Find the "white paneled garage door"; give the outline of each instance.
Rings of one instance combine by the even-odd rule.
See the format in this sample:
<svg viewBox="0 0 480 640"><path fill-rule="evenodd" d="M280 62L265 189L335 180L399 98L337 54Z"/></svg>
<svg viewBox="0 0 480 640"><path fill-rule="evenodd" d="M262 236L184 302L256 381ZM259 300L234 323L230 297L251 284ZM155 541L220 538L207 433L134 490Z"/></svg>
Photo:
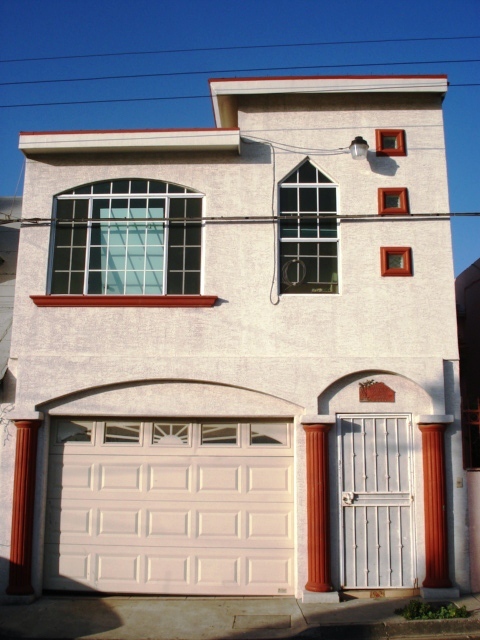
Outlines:
<svg viewBox="0 0 480 640"><path fill-rule="evenodd" d="M68 590L94 590L126 593L272 595L293 593L293 466L291 426L284 422L203 422L112 420L99 421L58 417L53 421L49 461L49 482L44 571L46 588Z"/></svg>

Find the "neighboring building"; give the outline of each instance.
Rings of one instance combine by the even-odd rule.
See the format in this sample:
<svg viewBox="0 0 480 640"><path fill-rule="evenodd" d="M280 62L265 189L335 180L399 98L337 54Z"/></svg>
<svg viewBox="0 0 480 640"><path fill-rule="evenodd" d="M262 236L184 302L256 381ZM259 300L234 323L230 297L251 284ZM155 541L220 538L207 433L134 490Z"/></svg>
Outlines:
<svg viewBox="0 0 480 640"><path fill-rule="evenodd" d="M472 590L480 592L480 518L478 506L480 502L480 338L479 334L480 318L480 258L458 276L455 283L457 305L460 358L460 372L464 444L464 465L467 470L467 477L469 512L471 582Z"/></svg>
<svg viewBox="0 0 480 640"><path fill-rule="evenodd" d="M462 459L455 306L442 109L446 76L339 77L226 79L210 81L216 125L214 129L21 133L19 146L27 158L23 216L51 221L22 229L10 368L17 379L15 413L17 459L13 502L3 505L9 519L13 503L12 534L2 529L1 548L10 553L10 574L2 577L10 595L38 593L45 589L143 593L235 595L292 594L310 601L335 601L340 590L356 592L425 588L432 597L470 591L466 530L467 500ZM367 160L352 160L347 146L358 136L370 143ZM12 473L7 464L1 483ZM6 443L13 461L13 442Z"/></svg>

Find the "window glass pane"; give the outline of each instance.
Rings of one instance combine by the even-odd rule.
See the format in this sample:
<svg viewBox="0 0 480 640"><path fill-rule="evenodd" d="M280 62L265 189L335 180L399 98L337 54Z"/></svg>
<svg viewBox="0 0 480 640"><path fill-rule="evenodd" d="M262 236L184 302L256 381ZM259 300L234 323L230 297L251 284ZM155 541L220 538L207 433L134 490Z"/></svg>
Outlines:
<svg viewBox="0 0 480 640"><path fill-rule="evenodd" d="M125 270L126 247L111 247L108 254L108 269L115 270Z"/></svg>
<svg viewBox="0 0 480 640"><path fill-rule="evenodd" d="M388 267L389 269L394 268L398 268L403 269L404 267L404 254L397 254L389 253L387 256L388 263Z"/></svg>
<svg viewBox="0 0 480 640"><path fill-rule="evenodd" d="M161 295L163 292L163 271L145 271L145 294L150 295Z"/></svg>
<svg viewBox="0 0 480 640"><path fill-rule="evenodd" d="M116 194L119 193L124 194L129 193L129 181L127 180L116 180L112 182L112 193Z"/></svg>
<svg viewBox="0 0 480 640"><path fill-rule="evenodd" d="M55 271L60 270L69 270L70 266L70 260L71 248L57 248L55 252L53 267Z"/></svg>
<svg viewBox="0 0 480 640"><path fill-rule="evenodd" d="M81 224L75 224L73 231L73 238L72 242L74 246L86 246L87 238L87 225Z"/></svg>
<svg viewBox="0 0 480 640"><path fill-rule="evenodd" d="M337 256L337 246L338 246L336 242L326 242L324 243L320 243L318 246L320 255L323 256Z"/></svg>
<svg viewBox="0 0 480 640"><path fill-rule="evenodd" d="M185 193L185 188L178 185L170 184L168 184L168 192L171 193Z"/></svg>
<svg viewBox="0 0 480 640"><path fill-rule="evenodd" d="M85 247L81 248L73 248L71 256L71 270L83 270L85 267L85 259L86 251Z"/></svg>
<svg viewBox="0 0 480 640"><path fill-rule="evenodd" d="M130 215L129 217L133 218L137 218L144 219L147 217L147 213L146 206L147 202L146 199L132 199L130 202Z"/></svg>
<svg viewBox="0 0 480 640"><path fill-rule="evenodd" d="M93 184L93 194L109 194L110 192L111 187L111 183L109 182L103 182L99 183Z"/></svg>
<svg viewBox="0 0 480 640"><path fill-rule="evenodd" d="M200 272L186 272L184 280L185 280L184 290L183 293L189 295L194 295L200 293Z"/></svg>
<svg viewBox="0 0 480 640"><path fill-rule="evenodd" d="M109 271L107 274L107 283L106 294L124 294L125 278L125 273L117 271Z"/></svg>
<svg viewBox="0 0 480 640"><path fill-rule="evenodd" d="M300 219L300 238L316 238L318 235L318 224L316 219L313 218L309 219Z"/></svg>
<svg viewBox="0 0 480 640"><path fill-rule="evenodd" d="M164 227L160 224L156 224L150 223L146 225L147 233L147 246L156 245L162 245L163 247L164 241Z"/></svg>
<svg viewBox="0 0 480 640"><path fill-rule="evenodd" d="M168 264L169 270L182 270L184 267L184 251L183 247L174 247L169 249L168 258Z"/></svg>
<svg viewBox="0 0 480 640"><path fill-rule="evenodd" d="M168 272L167 291L168 294L184 294L183 287L183 272Z"/></svg>
<svg viewBox="0 0 480 640"><path fill-rule="evenodd" d="M395 194L386 194L385 197L385 208L400 208L400 196Z"/></svg>
<svg viewBox="0 0 480 640"><path fill-rule="evenodd" d="M185 243L188 245L196 245L201 246L201 224L187 224L185 230Z"/></svg>
<svg viewBox="0 0 480 640"><path fill-rule="evenodd" d="M88 200L75 200L74 203L74 219L77 220L81 219L84 220L88 218L88 210L89 204Z"/></svg>
<svg viewBox="0 0 480 640"><path fill-rule="evenodd" d="M82 294L84 287L84 275L85 277L84 270L80 272L72 272L70 276L70 287L69 294Z"/></svg>
<svg viewBox="0 0 480 640"><path fill-rule="evenodd" d="M284 180L283 179L283 184L287 183L289 184L298 182L298 171L295 171L288 177Z"/></svg>
<svg viewBox="0 0 480 640"><path fill-rule="evenodd" d="M128 199L112 199L111 204L111 218L117 218L124 219L128 217Z"/></svg>
<svg viewBox="0 0 480 640"><path fill-rule="evenodd" d="M110 201L102 199L103 200L93 200L92 207L92 218L95 219L109 218L110 212Z"/></svg>
<svg viewBox="0 0 480 640"><path fill-rule="evenodd" d="M200 270L201 252L200 248L194 247L187 247L185 250L185 269L190 270Z"/></svg>
<svg viewBox="0 0 480 640"><path fill-rule="evenodd" d="M287 423L270 423L268 424L252 424L250 427L250 445L288 445L287 432Z"/></svg>
<svg viewBox="0 0 480 640"><path fill-rule="evenodd" d="M296 188L282 188L280 191L280 208L281 212L296 212L299 210L298 207L297 197L298 191Z"/></svg>
<svg viewBox="0 0 480 640"><path fill-rule="evenodd" d="M317 188L300 188L300 212L317 212Z"/></svg>
<svg viewBox="0 0 480 640"><path fill-rule="evenodd" d="M294 238L298 237L299 233L299 223L298 218L290 218L286 217L280 221L280 236L283 238L290 238L294 237Z"/></svg>
<svg viewBox="0 0 480 640"><path fill-rule="evenodd" d="M170 218L186 218L186 203L185 199L181 198L178 198L170 200L170 208L169 212Z"/></svg>
<svg viewBox="0 0 480 640"><path fill-rule="evenodd" d="M154 423L153 427L152 444L163 446L190 446L190 424Z"/></svg>
<svg viewBox="0 0 480 640"><path fill-rule="evenodd" d="M127 261L126 266L127 270L139 271L143 272L145 264L145 251L143 247L129 247L127 254Z"/></svg>
<svg viewBox="0 0 480 640"><path fill-rule="evenodd" d="M317 183L317 171L315 167L311 163L307 161L299 168L298 173L300 183Z"/></svg>
<svg viewBox="0 0 480 640"><path fill-rule="evenodd" d="M102 249L99 247L91 247L90 251L89 264L89 269L98 269L102 268Z"/></svg>
<svg viewBox="0 0 480 640"><path fill-rule="evenodd" d="M393 136L383 135L382 138L382 148L385 149L396 149L398 146L398 140L397 136Z"/></svg>
<svg viewBox="0 0 480 640"><path fill-rule="evenodd" d="M190 198L192 199L186 199L186 218L201 218L201 213L202 203L201 199L195 198L196 199Z"/></svg>
<svg viewBox="0 0 480 640"><path fill-rule="evenodd" d="M330 219L320 219L319 223L320 229L320 238L337 238L337 223L336 219L328 220Z"/></svg>
<svg viewBox="0 0 480 640"><path fill-rule="evenodd" d="M105 423L104 443L117 443L132 444L139 443L140 439L140 430L141 426L139 423L115 421L109 421Z"/></svg>
<svg viewBox="0 0 480 640"><path fill-rule="evenodd" d="M90 271L88 279L88 294L105 294L106 273L97 271Z"/></svg>
<svg viewBox="0 0 480 640"><path fill-rule="evenodd" d="M84 185L86 186L76 187L75 190L71 192L73 193L78 194L91 194L92 189L92 185Z"/></svg>
<svg viewBox="0 0 480 640"><path fill-rule="evenodd" d="M69 219L67 220L73 219L74 200L58 200L56 208L56 215L57 219Z"/></svg>
<svg viewBox="0 0 480 640"><path fill-rule="evenodd" d="M146 194L147 190L148 184L146 180L131 180L131 193L135 193Z"/></svg>
<svg viewBox="0 0 480 640"><path fill-rule="evenodd" d="M53 272L52 277L51 292L55 294L63 294L69 293L69 272Z"/></svg>
<svg viewBox="0 0 480 640"><path fill-rule="evenodd" d="M169 224L169 246L173 246L184 245L185 235L185 225L176 223L178 224Z"/></svg>
<svg viewBox="0 0 480 640"><path fill-rule="evenodd" d="M322 188L318 190L319 196L319 206L318 210L322 212L336 212L337 205L336 204L336 189L332 188Z"/></svg>
<svg viewBox="0 0 480 640"><path fill-rule="evenodd" d="M144 287L143 286L143 281L144 275L143 271L140 272L128 271L126 273L126 280L125 293L132 295L136 294L140 295L143 294Z"/></svg>
<svg viewBox="0 0 480 640"><path fill-rule="evenodd" d="M68 442L92 442L92 433L93 423L90 421L84 421L60 419L55 419L56 427L56 442L60 444Z"/></svg>
<svg viewBox="0 0 480 640"><path fill-rule="evenodd" d="M119 223L117 224L111 224L109 227L109 244L112 245L122 246L126 245L127 241L127 225Z"/></svg>
<svg viewBox="0 0 480 640"><path fill-rule="evenodd" d="M147 217L152 218L165 218L165 199L150 199L148 202L148 206Z"/></svg>
<svg viewBox="0 0 480 640"><path fill-rule="evenodd" d="M313 257L301 256L301 266L303 265L305 276L302 283L319 283L318 265L318 261L317 257Z"/></svg>
<svg viewBox="0 0 480 640"><path fill-rule="evenodd" d="M55 247L64 246L71 246L72 240L72 235L73 229L71 225L67 226L57 224L55 231Z"/></svg>
<svg viewBox="0 0 480 640"><path fill-rule="evenodd" d="M201 445L233 445L237 444L238 438L238 425L220 424L212 424L214 425L203 424L201 427Z"/></svg>
<svg viewBox="0 0 480 640"><path fill-rule="evenodd" d="M149 183L149 193L166 193L167 189L167 186L165 182L157 181L152 181L152 179Z"/></svg>
<svg viewBox="0 0 480 640"><path fill-rule="evenodd" d="M164 248L155 246L153 247L147 247L146 254L146 259L145 268L148 270L163 270Z"/></svg>

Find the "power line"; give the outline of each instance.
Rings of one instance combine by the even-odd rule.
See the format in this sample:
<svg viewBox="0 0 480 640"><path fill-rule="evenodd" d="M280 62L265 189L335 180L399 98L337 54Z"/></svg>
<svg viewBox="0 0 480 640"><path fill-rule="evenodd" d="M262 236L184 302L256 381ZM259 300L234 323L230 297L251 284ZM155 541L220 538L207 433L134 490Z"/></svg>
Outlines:
<svg viewBox="0 0 480 640"><path fill-rule="evenodd" d="M475 212L450 212L420 213L390 216L382 216L377 213L373 214L353 214L349 215L327 214L277 215L249 216L206 216L191 218L122 218L100 219L87 218L81 219L63 219L59 220L42 218L14 218L6 220L0 220L0 226L21 222L22 226L26 225L40 227L50 226L56 222L67 225L111 224L128 223L136 224L140 222L168 224L177 224L211 222L221 223L230 222L247 222L252 223L281 221L299 219L303 220L308 219L330 220L337 219L344 222L359 220L403 221L417 219L425 220L430 219L438 219L454 217L480 217L480 211Z"/></svg>
<svg viewBox="0 0 480 640"><path fill-rule="evenodd" d="M474 63L480 62L480 59L459 59L455 60L445 60L393 62L365 63L345 64L323 65L311 65L272 67L243 68L239 69L215 69L195 71L169 72L142 74L116 75L84 77L80 78L52 79L6 82L1 82L0 86L36 85L37 84L86 82L110 80L151 78L160 77L170 77L234 73L283 71L300 70L323 69L353 68L364 67L407 66L422 64L422 65L443 64Z"/></svg>
<svg viewBox="0 0 480 640"><path fill-rule="evenodd" d="M13 108L52 106L62 106L71 105L94 104L122 103L133 102L160 101L183 100L206 99L211 99L211 94L202 94L200 95L148 97L144 98L127 98L109 99L93 100L67 101L36 103L27 103L0 105L2 109ZM449 87L473 87L480 86L480 83L449 83ZM348 93L354 93L356 92L360 93L368 89L376 89L375 84L368 87L364 87L357 89L348 88ZM342 90L340 86L330 90L322 90L322 93L338 93ZM389 85L388 90L406 88L406 85L397 85L395 86ZM303 90L300 92L290 91L291 94L300 93L308 95L308 91ZM311 93L316 93L319 91L313 88Z"/></svg>
<svg viewBox="0 0 480 640"><path fill-rule="evenodd" d="M214 47L172 49L165 49L145 51L135 51L73 55L61 56L51 56L26 58L8 59L0 60L0 63L11 63L41 61L109 57L143 55L182 53L245 50L300 47L333 46L355 44L373 44L409 42L449 41L479 39L480 36L453 36L451 37L402 38L369 40L333 41L315 42L293 43L284 43L268 45L246 45Z"/></svg>

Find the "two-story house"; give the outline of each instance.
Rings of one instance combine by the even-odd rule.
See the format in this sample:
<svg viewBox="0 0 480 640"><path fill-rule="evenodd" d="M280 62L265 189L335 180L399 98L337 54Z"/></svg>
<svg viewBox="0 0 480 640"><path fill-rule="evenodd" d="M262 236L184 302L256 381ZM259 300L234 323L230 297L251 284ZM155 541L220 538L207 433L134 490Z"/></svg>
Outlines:
<svg viewBox="0 0 480 640"><path fill-rule="evenodd" d="M292 594L309 601L336 601L341 590L357 593L422 589L431 596L469 590L466 490L462 465L455 307L442 109L446 76L351 76L220 79L209 82L216 124L213 129L23 132L19 144L27 160L22 216L40 220L22 227L10 368L16 381L15 438L6 443L1 481L10 491L0 535L9 563L2 579L9 595L39 594L43 589L163 594L258 595Z"/></svg>

